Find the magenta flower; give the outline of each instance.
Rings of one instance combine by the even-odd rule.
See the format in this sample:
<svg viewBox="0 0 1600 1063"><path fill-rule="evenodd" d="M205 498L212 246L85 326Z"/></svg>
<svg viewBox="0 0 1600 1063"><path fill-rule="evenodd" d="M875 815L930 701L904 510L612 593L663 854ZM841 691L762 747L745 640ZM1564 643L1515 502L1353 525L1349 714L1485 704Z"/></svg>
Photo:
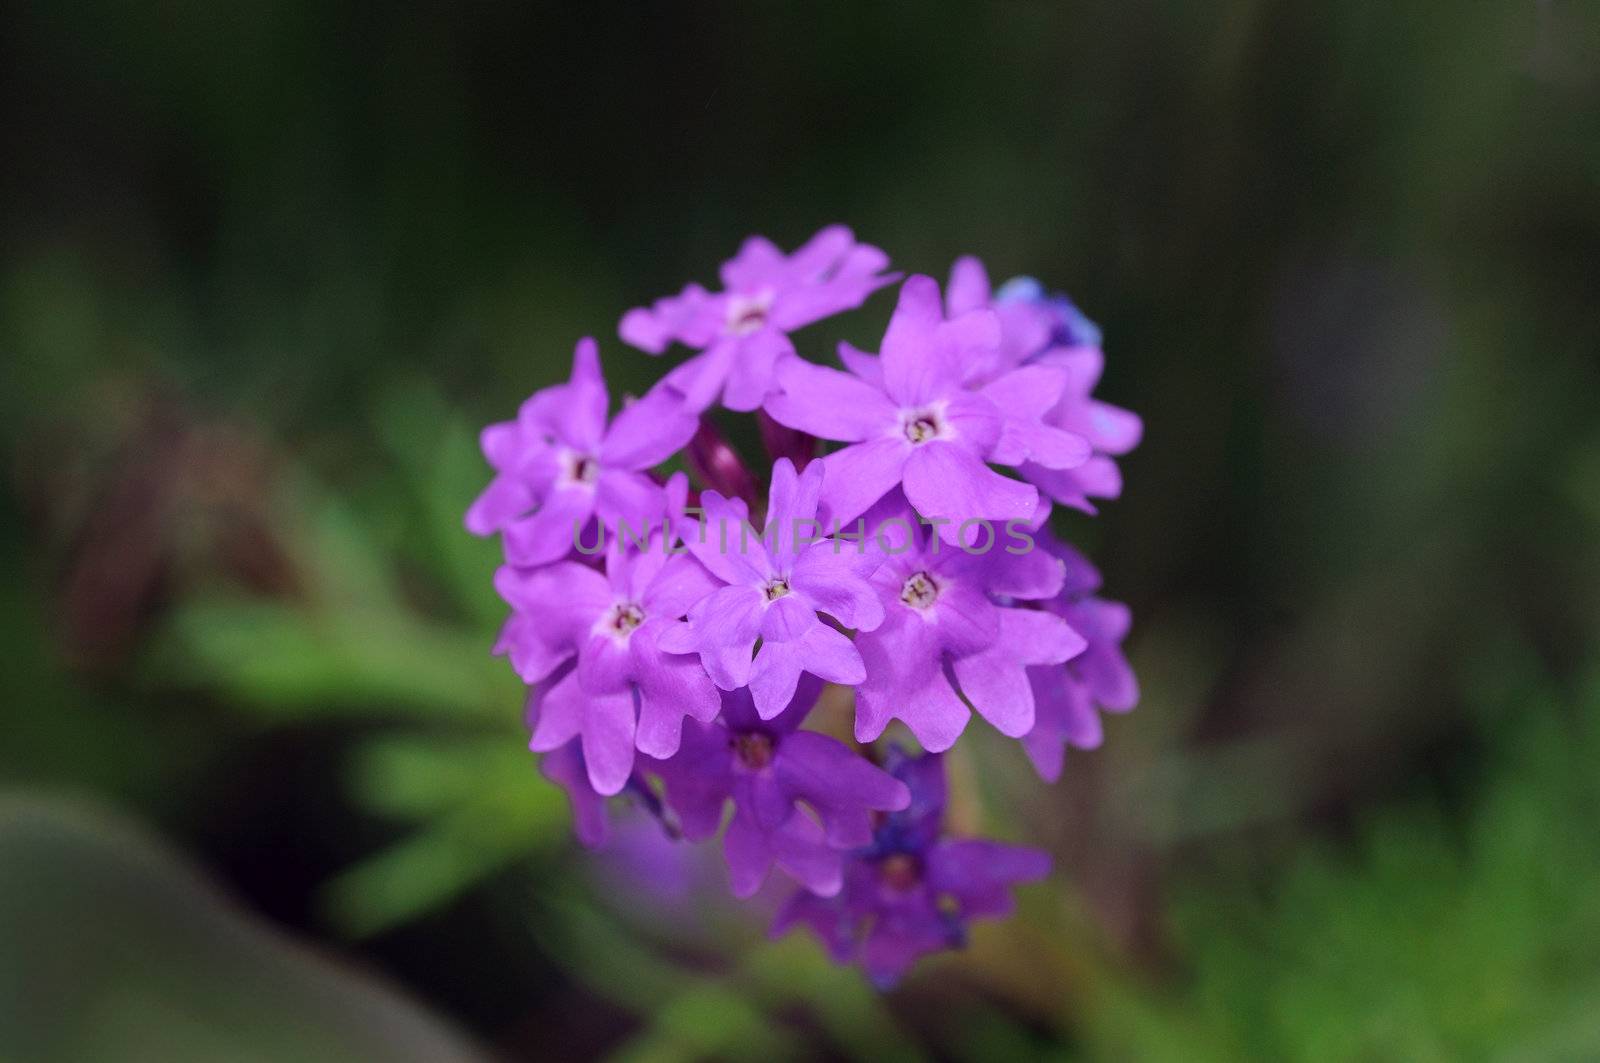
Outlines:
<svg viewBox="0 0 1600 1063"><path fill-rule="evenodd" d="M1094 514L1091 498L1118 498L1122 488L1121 474L1114 458L1135 449L1142 435L1142 423L1138 415L1091 397L1105 366L1100 331L1065 295L1048 295L1033 278L1014 278L992 296L987 275L980 261L965 256L953 265L947 300L950 315L991 307L1001 321L1001 340L991 361L971 360L964 378L969 383L986 382L1026 363L1066 372L1066 384L1055 403L1041 411L1041 419L1048 425L1086 439L1093 453L1079 465L1063 466L1030 461L1020 467L1021 474L1058 502Z"/></svg>
<svg viewBox="0 0 1600 1063"><path fill-rule="evenodd" d="M686 840L697 841L713 836L722 824L724 805L731 800L735 808L723 840L732 891L741 898L755 894L775 863L816 894L835 894L841 885L842 850L865 846L872 838L871 813L905 808L911 797L904 785L828 735L798 729L820 694L821 683L802 680L792 702L773 719L761 720L747 689L723 694L721 720L711 724L688 724L678 754L652 766L663 782L666 806L677 815Z"/></svg>
<svg viewBox="0 0 1600 1063"><path fill-rule="evenodd" d="M865 678L861 657L849 638L821 618L826 614L847 628L868 630L877 626L884 612L866 578L879 561L876 555L851 543L823 539L816 513L824 482L823 462L813 462L801 476L786 458L774 464L765 530L759 536L749 525L745 507L710 490L702 495L705 523L701 534L688 538L689 550L724 585L690 609L687 622L664 634L661 646L675 653L698 652L713 680L725 691L748 686L761 719L773 718L791 701L803 671L835 683L857 684Z"/></svg>
<svg viewBox="0 0 1600 1063"><path fill-rule="evenodd" d="M1047 308L1032 300L1019 299L997 300L992 298L991 286L984 265L976 257L964 256L953 264L946 292L946 310L950 317L985 309L993 310L1000 322L1000 339L987 358L972 358L963 365L963 380L969 384L980 386L1020 366L1049 346L1054 332L1054 322Z"/></svg>
<svg viewBox="0 0 1600 1063"><path fill-rule="evenodd" d="M831 520L849 523L898 485L921 516L937 523L946 542L961 543L967 522L1028 521L1038 503L1034 487L993 472L986 462L1016 465L1028 460L1051 468L1070 468L1088 458L1088 444L1077 436L1044 424L1039 417L1057 401L1068 381L1061 369L1028 367L1004 374L975 391L962 380L965 365L992 362L1000 339L1000 321L992 311L981 308L944 321L937 284L929 277L915 276L906 280L877 358L841 345L848 373L793 359L779 369L782 393L769 399L765 409L779 422L817 436L850 444L822 459L829 472L822 502Z"/></svg>
<svg viewBox="0 0 1600 1063"><path fill-rule="evenodd" d="M564 561L529 571L502 566L496 577L497 588L523 623L503 640L515 659L523 662L522 678L531 684L544 680L575 655L578 666L553 682L544 694L529 747L538 753L553 750L579 736L589 781L601 795L619 793L633 769L635 747L652 756L667 758L677 751L684 715L709 722L720 708L715 686L695 658L667 652L660 645L661 635L715 586L703 568L690 557L668 555L670 541L657 533L647 550L628 552L616 541L608 551L605 574L577 561Z"/></svg>
<svg viewBox="0 0 1600 1063"><path fill-rule="evenodd" d="M662 490L645 472L683 446L694 433L697 422L671 390L659 387L621 410L607 425L608 395L595 342L588 337L577 344L569 382L539 391L524 402L515 421L488 426L480 437L484 455L496 472L493 481L466 512L466 527L477 535L502 533L507 561L520 566L540 565L569 555L580 530L596 515L603 526L614 531L623 524L639 530L658 523L664 512Z"/></svg>
<svg viewBox="0 0 1600 1063"><path fill-rule="evenodd" d="M1104 367L1104 354L1097 345L1051 349L1037 357L1034 364L1067 370L1069 382L1058 404L1045 414L1046 421L1087 439L1094 451L1084 463L1072 468L1049 468L1033 461L1022 466L1021 473L1054 499L1066 505L1091 513L1097 512L1091 498L1113 499L1121 496L1122 478L1115 458L1134 449L1142 438L1142 422L1137 414L1091 397Z"/></svg>
<svg viewBox="0 0 1600 1063"><path fill-rule="evenodd" d="M1101 584L1100 573L1071 546L1049 539L1042 545L1065 563L1065 578L1061 592L1044 607L1064 620L1088 642L1085 650L1062 666L1032 667L1028 671L1036 703L1035 726L1021 741L1041 777L1053 783L1061 775L1065 745L1088 750L1099 746L1104 736L1098 710L1121 713L1133 709L1139 698L1138 682L1120 647L1130 628L1131 615L1126 605L1094 597Z"/></svg>
<svg viewBox="0 0 1600 1063"><path fill-rule="evenodd" d="M596 792L590 783L579 739L573 739L566 744L543 755L540 759L540 773L562 788L567 794L575 833L581 844L588 848L598 848L606 841L609 831L606 797ZM525 725L530 733L536 729L544 697L549 687L564 678L574 668L574 662L569 659L550 676L550 683L530 686L523 716Z"/></svg>
<svg viewBox="0 0 1600 1063"><path fill-rule="evenodd" d="M618 331L625 342L655 355L675 341L704 351L673 370L666 379L697 413L721 397L729 409L748 411L759 408L773 386L773 374L780 361L794 354L788 334L820 319L859 306L874 290L897 279L882 272L889 260L878 248L856 242L849 228L835 225L822 230L798 250L787 256L763 237L751 237L721 269L724 292L713 293L693 283L676 296L660 299L650 307L630 309L621 320Z"/></svg>
<svg viewBox="0 0 1600 1063"><path fill-rule="evenodd" d="M1083 650L1086 641L1061 618L1041 610L998 605L994 598L1035 599L1051 597L1062 584L1061 566L1040 567L1034 553L1013 556L999 550L977 555L953 547L911 524L909 511L896 512L896 498L875 509L868 523L886 533L897 524L906 531L884 549L887 557L871 578L886 613L882 624L856 639L867 673L856 694L855 737L863 743L878 738L892 718L902 719L927 751L939 752L952 747L971 717L967 702L1004 735L1020 738L1035 727L1034 695L1026 674L1028 666L1064 663Z"/></svg>
<svg viewBox="0 0 1600 1063"><path fill-rule="evenodd" d="M567 792L576 836L586 848L600 848L609 837L609 822L607 814L607 797L596 791L590 781L579 738L573 740L543 755L540 765L541 773Z"/></svg>
<svg viewBox="0 0 1600 1063"><path fill-rule="evenodd" d="M1015 908L1010 891L1017 884L1041 879L1049 872L1050 858L1043 851L984 840L940 839L945 801L945 782L941 756L929 754L915 759L891 749L889 769L910 788L910 806L883 818L871 844L848 857L842 889L832 897L802 890L791 897L777 915L771 932L777 936L800 924L812 929L837 964L859 962L871 981L882 990L893 986L921 956L965 945L967 923L974 919L1007 915Z"/></svg>

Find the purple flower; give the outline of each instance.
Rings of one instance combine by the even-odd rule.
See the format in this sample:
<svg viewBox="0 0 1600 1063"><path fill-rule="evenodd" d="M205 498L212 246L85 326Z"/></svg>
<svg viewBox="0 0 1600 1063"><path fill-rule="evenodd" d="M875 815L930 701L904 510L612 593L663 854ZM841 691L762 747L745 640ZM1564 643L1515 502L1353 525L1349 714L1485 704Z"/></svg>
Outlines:
<svg viewBox="0 0 1600 1063"><path fill-rule="evenodd" d="M1060 617L1087 640L1087 649L1061 667L1032 667L1028 671L1036 702L1035 727L1021 740L1041 777L1052 782L1060 777L1066 745L1087 749L1099 747L1103 734L1097 709L1122 713L1136 706L1139 695L1137 680L1119 646L1129 631L1131 619L1127 605L1094 597L1102 582L1098 571L1071 546L1051 540L1044 546L1065 563L1063 590L1044 607Z"/></svg>
<svg viewBox="0 0 1600 1063"><path fill-rule="evenodd" d="M517 614L501 641L527 683L550 679L557 668L576 655L577 667L553 680L543 697L529 747L538 753L553 750L579 736L589 782L603 796L620 792L634 767L634 748L656 757L669 757L677 750L684 715L709 722L720 707L715 687L695 657L672 654L660 645L661 635L716 585L691 557L669 555L670 540L657 532L646 550L629 552L615 541L608 552L604 574L580 562L564 561L530 571L503 566L496 575L497 588Z"/></svg>
<svg viewBox="0 0 1600 1063"><path fill-rule="evenodd" d="M576 836L585 847L595 849L603 847L609 839L608 797L596 791L590 781L580 738L574 738L565 744L542 755L540 759L540 773L567 792ZM571 658L558 668L547 683L530 687L524 713L524 722L530 732L536 731L545 695L574 669L576 663ZM636 766L627 781L623 790L663 827L661 802Z"/></svg>
<svg viewBox="0 0 1600 1063"><path fill-rule="evenodd" d="M963 366L963 378L970 384L982 384L1020 366L1050 345L1055 325L1048 310L1031 299L992 299L991 286L985 268L977 258L965 255L953 264L946 292L946 310L950 317L985 309L993 310L1000 322L1000 340L989 357L969 359Z"/></svg>
<svg viewBox="0 0 1600 1063"><path fill-rule="evenodd" d="M1007 282L991 297L989 280L981 262L968 256L954 264L947 299L950 315L991 307L1001 321L1001 341L991 361L969 361L966 382L985 382L1024 364L1048 367L1066 373L1066 384L1055 402L1040 412L1044 423L1086 439L1093 452L1087 460L1071 467L1030 461L1020 467L1021 475L1059 502L1090 513L1096 512L1090 498L1117 498L1122 490L1120 471L1113 458L1135 449L1143 433L1139 416L1091 397L1104 368L1100 329L1064 295L1047 293L1035 279L1020 277Z"/></svg>
<svg viewBox="0 0 1600 1063"><path fill-rule="evenodd" d="M720 722L687 725L678 754L652 766L663 782L666 805L678 816L685 838L694 842L713 836L721 824L725 803L731 799L735 809L723 839L733 894L742 898L756 893L774 862L813 892L829 896L841 887L841 850L865 846L872 838L871 812L905 808L911 798L906 786L831 737L798 729L820 693L821 684L811 679L801 683L792 702L775 718L765 721L757 714L748 689L723 694Z"/></svg>
<svg viewBox="0 0 1600 1063"><path fill-rule="evenodd" d="M774 464L765 530L759 537L749 526L745 506L709 490L701 497L705 520L702 534L688 538L689 549L723 585L688 611L688 622L663 635L662 646L675 653L698 652L715 683L725 691L749 686L758 713L764 720L776 716L792 698L802 671L836 683L857 684L865 677L860 655L847 637L819 616L824 613L848 628L867 630L877 626L884 611L867 579L879 558L854 544L822 539L816 513L824 481L823 462L813 462L801 476L786 458Z"/></svg>
<svg viewBox="0 0 1600 1063"><path fill-rule="evenodd" d="M967 923L976 918L1007 916L1015 907L1009 890L1017 884L1037 880L1049 873L1050 859L1043 851L984 840L943 840L939 838L945 798L942 758L935 754L914 759L892 750L889 769L909 786L912 804L904 811L885 816L870 845L849 856L841 890L832 897L798 891L780 911L771 930L775 937L800 924L809 927L821 940L836 964L859 962L872 982L881 989L892 987L921 956L965 945Z"/></svg>
<svg viewBox="0 0 1600 1063"><path fill-rule="evenodd" d="M1050 347L1100 346L1101 331L1066 295L1047 293L1033 277L1015 277L993 292L985 268L977 258L965 255L954 263L947 292L947 309L950 316L990 307L1002 321L1001 340L994 363L988 366L970 365L967 380L987 379L1029 361Z"/></svg>
<svg viewBox="0 0 1600 1063"><path fill-rule="evenodd" d="M704 351L669 373L667 381L683 395L692 411L704 410L721 394L724 406L745 412L759 407L771 389L775 367L794 352L787 333L861 304L874 290L897 279L882 273L889 259L877 248L856 242L849 228L835 225L822 230L790 256L760 236L747 239L737 256L722 266L723 292L713 293L693 283L676 296L660 299L652 307L631 309L620 321L619 333L627 343L657 355L673 340Z"/></svg>
<svg viewBox="0 0 1600 1063"><path fill-rule="evenodd" d="M890 498L868 517L887 557L871 578L885 609L884 623L856 638L868 674L856 694L855 737L863 743L878 738L893 717L902 719L927 751L940 752L954 744L970 718L968 702L1005 736L1021 737L1035 726L1034 697L1026 669L1030 666L1064 663L1084 649L1086 641L1058 616L1037 609L1003 606L996 599L1044 599L1056 593L1063 579L1060 565L1038 550L1013 556L998 548L977 555L954 547L912 525L909 513ZM905 530L893 543L887 541L896 525Z"/></svg>
<svg viewBox="0 0 1600 1063"><path fill-rule="evenodd" d="M465 524L475 535L503 532L506 557L513 565L540 565L567 556L579 531L594 515L608 528L644 528L663 516L662 488L645 473L684 445L694 433L697 420L683 409L680 397L661 387L625 407L607 424L608 396L594 339L585 338L576 345L570 381L537 392L524 402L515 421L491 425L481 434L482 451L497 475L466 513Z"/></svg>
<svg viewBox="0 0 1600 1063"><path fill-rule="evenodd" d="M579 739L575 739L543 755L540 759L540 773L567 792L576 837L587 848L597 848L604 844L609 832L609 822L606 808L607 798L595 791L589 781ZM524 722L530 733L537 728L542 703L549 686L565 677L575 667L569 659L551 676L552 684L530 686L524 712Z"/></svg>
<svg viewBox="0 0 1600 1063"><path fill-rule="evenodd" d="M1061 293L1048 293L1035 278L1022 276L1013 278L1003 284L994 296L996 307L1029 306L1040 308L1045 314L1050 329L1048 346L1101 346L1102 333L1098 325L1086 316L1069 297Z"/></svg>
<svg viewBox="0 0 1600 1063"><path fill-rule="evenodd" d="M590 782L579 739L574 739L542 756L540 767L541 773L567 792L576 835L580 843L589 848L598 848L604 845L609 835L609 822L607 814L607 797L596 791Z"/></svg>
<svg viewBox="0 0 1600 1063"><path fill-rule="evenodd" d="M1082 464L1072 468L1049 468L1033 461L1021 466L1021 473L1054 499L1066 505L1091 513L1097 512L1090 498L1119 498L1123 486L1120 471L1114 458L1135 449L1142 436L1142 420L1134 413L1091 397L1104 367L1104 354L1098 346L1052 348L1036 358L1034 364L1066 370L1069 382L1058 404L1044 415L1047 422L1077 434L1089 441L1094 453Z"/></svg>
<svg viewBox="0 0 1600 1063"><path fill-rule="evenodd" d="M986 462L1015 465L1028 460L1054 469L1079 465L1089 456L1089 445L1078 436L1044 424L1039 418L1058 401L1068 381L1064 370L1028 366L1002 375L975 390L963 381L968 365L993 362L1000 339L1000 321L993 311L981 308L944 321L937 282L915 275L906 281L877 358L841 344L840 353L849 373L790 359L779 370L781 393L769 399L766 408L775 420L814 435L850 444L822 459L829 472L822 502L833 521L850 522L896 486L901 486L919 514L940 523L940 534L950 543L961 543L966 522L1028 520L1038 504L1034 487L992 472Z"/></svg>

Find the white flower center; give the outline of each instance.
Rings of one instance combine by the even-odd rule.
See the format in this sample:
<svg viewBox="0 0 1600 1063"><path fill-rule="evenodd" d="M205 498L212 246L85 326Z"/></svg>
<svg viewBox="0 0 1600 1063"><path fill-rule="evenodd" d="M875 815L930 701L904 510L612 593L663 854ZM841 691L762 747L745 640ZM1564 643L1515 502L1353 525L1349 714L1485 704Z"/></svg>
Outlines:
<svg viewBox="0 0 1600 1063"><path fill-rule="evenodd" d="M773 300L772 292L762 292L754 295L733 295L729 297L725 330L729 335L740 336L748 335L764 328Z"/></svg>
<svg viewBox="0 0 1600 1063"><path fill-rule="evenodd" d="M790 588L786 581L780 577L770 581L763 589L765 600L770 603L789 594Z"/></svg>
<svg viewBox="0 0 1600 1063"><path fill-rule="evenodd" d="M598 480L600 469L599 463L595 457L586 453L575 451L565 451L562 455L563 470L566 479L571 482L582 484L593 484Z"/></svg>
<svg viewBox="0 0 1600 1063"><path fill-rule="evenodd" d="M921 610L931 607L939 596L939 586L926 571L918 571L908 578L903 585L900 597L901 601L909 607Z"/></svg>
<svg viewBox="0 0 1600 1063"><path fill-rule="evenodd" d="M646 614L639 604L632 602L617 602L605 613L597 627L614 638L625 641L646 619Z"/></svg>
<svg viewBox="0 0 1600 1063"><path fill-rule="evenodd" d="M914 446L938 439L951 437L950 425L943 415L942 404L932 407L901 411L902 427L905 436Z"/></svg>

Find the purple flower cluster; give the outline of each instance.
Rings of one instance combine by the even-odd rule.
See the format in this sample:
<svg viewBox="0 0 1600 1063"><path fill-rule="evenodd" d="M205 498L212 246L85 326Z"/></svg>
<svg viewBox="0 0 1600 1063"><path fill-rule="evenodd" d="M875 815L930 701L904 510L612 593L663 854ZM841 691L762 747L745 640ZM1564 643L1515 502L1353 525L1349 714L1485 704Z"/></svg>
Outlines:
<svg viewBox="0 0 1600 1063"><path fill-rule="evenodd" d="M529 686L526 720L545 775L569 793L579 840L594 847L606 841L608 798L624 794L685 842L721 836L733 894L750 897L778 870L797 885L773 930L809 925L839 963L859 962L876 985L892 985L921 955L962 945L970 920L1009 912L1012 886L1045 876L1049 859L1040 851L945 835L944 757L976 713L1004 737L1017 738L1043 778L1058 778L1067 745L1091 749L1102 740L1099 712L1132 709L1138 687L1119 646L1130 626L1127 607L1098 598L1099 572L1049 529L1052 502L1087 512L1122 488L1116 460L1139 442L1139 418L1091 397L1103 364L1099 330L1068 300L1022 278L994 290L977 259L958 260L944 293L930 276L907 277L877 354L840 343L838 369L801 358L791 332L862 304L876 289L899 282L883 253L834 225L789 254L754 237L722 268L720 293L696 285L622 316L621 339L653 355L677 342L697 352L612 416L595 340L579 341L568 381L531 395L513 420L485 428L481 445L495 477L465 515L472 533L500 536L505 560L494 582L511 611L495 647ZM720 430L716 408L756 414L768 461L752 470ZM895 720L923 752L875 745Z"/></svg>

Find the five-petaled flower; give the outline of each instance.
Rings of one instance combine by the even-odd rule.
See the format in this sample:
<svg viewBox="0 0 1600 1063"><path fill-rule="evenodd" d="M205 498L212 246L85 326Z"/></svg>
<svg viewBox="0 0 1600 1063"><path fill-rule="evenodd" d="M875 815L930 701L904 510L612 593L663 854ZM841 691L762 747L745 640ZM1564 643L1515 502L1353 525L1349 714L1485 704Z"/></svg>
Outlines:
<svg viewBox="0 0 1600 1063"><path fill-rule="evenodd" d="M1039 420L1059 399L1069 380L1063 371L1046 367L1020 367L976 388L965 382L965 366L992 361L1000 340L1000 320L992 310L979 308L945 321L935 280L915 275L905 282L877 358L843 344L840 351L847 373L793 359L779 368L780 393L767 400L766 410L776 421L821 437L849 444L822 459L829 472L822 502L833 521L849 522L898 485L921 516L937 523L940 535L950 544L973 540L973 522L1028 521L1039 502L1035 487L992 471L986 463L1017 465L1026 461L1050 468L1070 468L1083 463L1091 454L1087 440Z"/></svg>
<svg viewBox="0 0 1600 1063"><path fill-rule="evenodd" d="M566 557L589 518L598 517L602 527L645 529L661 520L665 509L662 489L646 472L688 443L698 423L669 390L660 387L624 408L607 425L608 396L595 341L586 337L576 346L569 382L539 391L524 402L515 421L493 424L483 431L480 445L496 476L467 512L466 526L477 535L502 534L507 560L522 567L542 564Z"/></svg>
<svg viewBox="0 0 1600 1063"><path fill-rule="evenodd" d="M698 413L720 398L727 408L744 412L758 408L771 390L775 368L795 352L788 334L820 319L859 306L875 290L898 279L883 272L889 260L878 248L856 242L849 228L837 225L824 228L790 256L762 237L751 237L720 270L725 291L715 294L696 284L687 285L679 295L658 300L651 307L631 309L620 321L619 332L623 340L652 354L660 354L673 340L703 351L669 373L665 380L683 395L689 408Z"/></svg>
<svg viewBox="0 0 1600 1063"><path fill-rule="evenodd" d="M525 681L532 683L548 678L565 662L576 656L577 666L553 684L543 696L530 745L534 751L550 751L580 736L588 777L598 793L617 794L633 770L635 748L654 757L669 757L677 750L684 715L709 722L720 709L716 688L694 657L672 653L661 646L661 636L714 586L706 570L691 557L671 554L672 538L656 532L645 550L627 551L618 539L608 551L604 573L578 561L564 561L532 570L502 567L496 577L497 587L523 625L503 639Z"/></svg>
<svg viewBox="0 0 1600 1063"><path fill-rule="evenodd" d="M1055 614L1010 603L1014 600L1043 599L1057 593L1063 577L1060 564L1038 566L1033 553L1014 555L1001 551L976 554L952 547L912 524L902 502L893 496L873 509L868 524L877 529L895 528L900 536L871 580L884 605L884 623L856 639L868 674L856 693L855 737L862 742L878 739L892 718L902 719L924 748L937 753L952 747L970 719L969 703L1003 734L1014 738L1027 734L1034 725L1035 705L1026 670L1029 666L1062 664L1084 650L1086 640Z"/></svg>
<svg viewBox="0 0 1600 1063"><path fill-rule="evenodd" d="M1043 878L1049 872L1050 858L1042 851L981 839L959 840L942 837L946 787L942 757L936 754L913 757L891 749L889 769L910 788L910 806L883 819L870 844L848 856L842 889L830 896L803 889L792 896L777 915L772 930L774 937L803 924L816 934L837 964L858 962L878 988L891 988L920 956L964 945L970 920L1008 915L1014 906L1010 892L1015 885Z"/></svg>
<svg viewBox="0 0 1600 1063"><path fill-rule="evenodd" d="M775 717L791 699L803 671L833 682L854 685L866 678L860 655L851 640L822 617L830 616L846 628L869 630L880 624L884 611L866 579L881 558L860 545L821 537L816 508L824 483L824 463L814 462L800 475L786 458L774 464L765 530L756 535L742 504L708 491L702 497L704 533L688 540L689 549L723 585L689 610L687 621L665 634L662 645L676 653L698 652L712 678L725 691L748 686L760 717Z"/></svg>
<svg viewBox="0 0 1600 1063"><path fill-rule="evenodd" d="M911 798L906 786L832 737L798 728L821 694L821 683L808 678L800 683L792 702L776 717L764 721L757 713L748 690L723 693L720 720L711 724L687 724L679 754L652 767L663 781L666 806L678 817L684 836L692 842L713 836L722 824L724 805L731 800L735 809L723 837L733 894L748 898L761 886L774 862L813 892L829 896L840 889L844 851L866 845L872 837L872 813L905 809Z"/></svg>

